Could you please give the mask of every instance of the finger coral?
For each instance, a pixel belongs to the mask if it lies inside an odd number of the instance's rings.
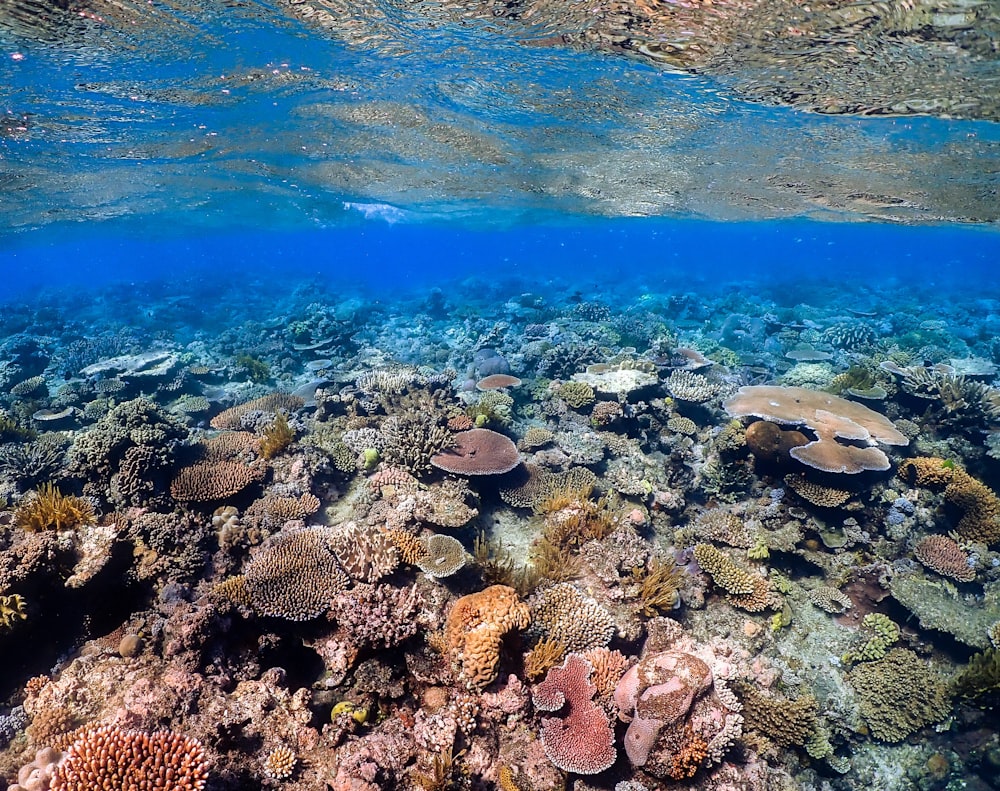
[[[112,724],[85,729],[71,744],[66,756],[54,771],[49,791],[202,791],[208,779],[208,766],[202,746],[197,740],[167,730],[150,734],[132,730],[124,730]]]
[[[569,652],[580,652],[607,645],[616,631],[616,624],[611,614],[592,598],[584,594],[572,584],[563,582],[545,588],[533,595],[529,601],[531,609],[532,631],[546,638],[561,642]]]
[[[598,688],[590,681],[592,665],[580,654],[570,653],[562,664],[549,670],[544,681],[535,687],[531,698],[535,707],[542,711],[563,713],[563,717],[542,717],[541,739],[546,755],[559,770],[579,774],[597,774],[609,768],[617,758],[614,731],[604,710],[592,700]]]
[[[93,507],[87,500],[73,495],[63,495],[57,487],[50,483],[46,483],[23,501],[15,511],[14,522],[16,527],[32,532],[52,529],[59,530],[75,526],[93,524],[96,520]]]
[[[944,486],[944,499],[962,510],[963,514],[955,529],[956,534],[964,539],[989,545],[1000,543],[1000,499],[991,489],[958,466],[946,460],[932,457],[919,457],[907,460],[900,465],[900,475],[917,486],[934,487]]]

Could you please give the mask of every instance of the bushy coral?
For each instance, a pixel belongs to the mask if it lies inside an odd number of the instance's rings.
[[[962,538],[990,545],[1000,542],[1000,498],[987,486],[950,461],[932,457],[918,457],[907,460],[900,465],[900,475],[917,486],[937,487],[944,486],[944,498],[962,510],[963,514],[954,531]]]
[[[940,721],[948,715],[951,707],[947,687],[912,651],[895,647],[879,660],[860,664],[850,672],[848,678],[857,695],[859,710],[873,736],[883,741],[898,742],[922,727]]]
[[[39,487],[33,495],[29,495],[16,509],[14,519],[15,526],[28,531],[57,530],[96,523],[96,518],[93,507],[88,500],[72,495],[63,495],[57,487],[49,482]]]
[[[148,734],[111,725],[87,728],[75,738],[53,775],[50,787],[51,791],[202,791],[208,779],[208,764],[201,744],[195,739],[168,731]]]

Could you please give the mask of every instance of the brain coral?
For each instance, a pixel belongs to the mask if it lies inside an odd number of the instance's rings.
[[[501,643],[504,635],[511,631],[525,629],[531,620],[528,606],[519,600],[515,589],[502,585],[493,585],[479,592],[467,595],[458,599],[447,617],[444,634],[445,646],[461,663],[463,680],[472,688],[480,689],[495,680],[499,663]]]
[[[535,687],[532,697],[534,705],[541,711],[564,712],[562,717],[541,718],[541,740],[546,754],[555,766],[563,771],[578,774],[596,774],[609,768],[616,761],[615,735],[604,709],[592,701],[597,689],[590,679],[592,664],[580,654],[570,653],[561,665],[550,669],[543,682]]]
[[[202,746],[197,740],[167,731],[148,734],[140,731],[124,730],[112,724],[83,730],[70,746],[66,756],[56,769],[51,782],[50,791],[202,791],[208,778],[207,763]]]
[[[782,425],[806,426],[818,437],[807,444],[790,448],[789,455],[804,464],[824,472],[854,474],[869,470],[887,470],[891,464],[885,454],[876,444],[904,446],[910,441],[886,417],[861,404],[822,392],[799,387],[763,386],[744,386],[734,395],[722,404],[731,417],[756,417]]]
[[[940,721],[947,716],[951,708],[946,686],[936,674],[910,650],[895,647],[878,661],[863,663],[852,670],[848,678],[857,695],[859,710],[874,737],[887,742],[898,742],[926,725]]]
[[[322,614],[330,605],[335,595],[349,585],[349,580],[329,547],[329,528],[314,527],[289,531],[277,535],[267,544],[256,552],[246,566],[243,577],[246,592],[251,606],[258,614],[295,621],[308,620]]]

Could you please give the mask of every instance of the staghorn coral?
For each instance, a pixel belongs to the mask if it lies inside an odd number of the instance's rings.
[[[298,497],[287,497],[268,494],[254,501],[245,511],[244,519],[247,524],[254,526],[259,526],[269,529],[278,529],[288,521],[303,520],[315,513],[319,509],[320,500],[307,491]]]
[[[325,534],[328,546],[335,556],[340,566],[351,580],[373,583],[390,574],[399,566],[399,553],[393,540],[382,531],[352,522],[347,522],[332,530],[327,530]]]
[[[680,603],[680,589],[684,579],[684,571],[672,562],[667,562],[652,556],[643,567],[633,567],[632,576],[638,587],[637,597],[641,613],[649,618],[674,610]]]
[[[941,575],[962,582],[972,582],[976,576],[975,566],[969,564],[969,557],[954,540],[945,536],[937,535],[923,537],[913,548],[914,555],[924,566]]]
[[[857,695],[859,710],[874,737],[887,742],[899,742],[922,727],[943,720],[950,713],[951,706],[946,685],[910,650],[895,647],[880,659],[860,664],[849,673],[848,678]],[[912,694],[918,689],[921,694]]]
[[[52,481],[61,473],[66,455],[64,438],[53,435],[43,435],[35,441],[26,444],[18,443],[9,443],[0,445],[0,474],[8,477],[20,487],[28,487]]]
[[[608,645],[616,630],[616,624],[612,616],[598,602],[567,582],[560,582],[537,591],[528,601],[531,612],[531,632],[541,638],[554,640],[563,643],[569,652],[579,652]]]
[[[424,476],[433,471],[432,459],[448,449],[453,447],[461,434],[453,434],[434,413],[407,412],[397,415],[392,415],[383,422],[381,428],[382,443],[384,447],[381,452],[387,463],[402,468],[417,477]]]
[[[411,533],[397,529],[386,529],[385,534],[397,548],[401,562],[411,565],[416,565],[420,561],[427,557],[427,548],[422,540]]]
[[[526,629],[531,619],[529,607],[519,599],[514,589],[504,585],[493,585],[477,593],[469,594],[458,599],[447,616],[444,633],[444,643],[447,650],[457,659],[461,666],[461,675],[466,685],[473,689],[481,689],[496,679],[502,639],[509,631]]]
[[[112,725],[104,725],[85,729],[77,735],[52,776],[50,791],[202,791],[208,779],[208,766],[202,745],[196,740],[167,730],[149,734]]]
[[[821,392],[798,387],[764,386],[744,386],[722,405],[731,417],[757,417],[783,426],[805,426],[817,435],[815,440],[789,449],[789,455],[807,466],[829,473],[855,474],[868,470],[887,470],[890,465],[886,454],[875,445],[906,446],[909,441],[886,417],[861,404]],[[860,442],[866,445],[849,444]]]
[[[549,670],[544,681],[535,687],[532,694],[532,701],[537,709],[548,712],[564,712],[563,717],[542,717],[541,722],[541,740],[546,754],[552,763],[562,771],[587,775],[599,773],[609,768],[617,758],[614,731],[604,710],[592,700],[598,688],[589,680],[593,668],[589,661],[579,654],[570,653],[562,664]]]
[[[552,442],[554,438],[554,433],[547,428],[535,426],[531,426],[525,432],[519,443],[520,447],[525,450],[533,450],[544,446]]]
[[[224,430],[238,430],[243,428],[242,419],[247,415],[253,412],[276,413],[282,412],[291,413],[303,407],[305,402],[301,397],[278,392],[269,394],[225,410],[211,419],[210,424],[213,428]]]
[[[674,415],[668,419],[665,425],[670,431],[687,436],[694,436],[697,432],[697,424],[689,418],[682,416]],[[741,426],[741,437],[743,432]]]
[[[238,461],[202,461],[179,468],[171,480],[170,491],[173,498],[180,502],[212,502],[227,499],[262,481],[266,473],[266,469],[261,462],[248,464]]]
[[[916,486],[939,487],[944,485],[944,499],[962,510],[963,514],[954,531],[960,538],[989,545],[1000,543],[1000,498],[987,486],[956,465],[946,460],[932,457],[918,457],[904,461],[900,466],[899,475]]]
[[[84,525],[95,524],[96,518],[93,507],[88,500],[72,495],[63,495],[57,487],[50,483],[45,483],[19,504],[14,514],[14,526],[27,531],[59,530]]]

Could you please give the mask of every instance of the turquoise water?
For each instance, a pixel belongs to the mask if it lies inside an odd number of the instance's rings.
[[[185,2],[0,2],[0,788],[97,788],[72,779],[91,750],[111,751],[165,729],[188,739],[184,782],[157,791],[456,789],[937,791],[998,789],[1000,680],[1000,10],[994,2],[801,4],[784,0],[693,2]],[[494,391],[491,374],[516,376]]]

